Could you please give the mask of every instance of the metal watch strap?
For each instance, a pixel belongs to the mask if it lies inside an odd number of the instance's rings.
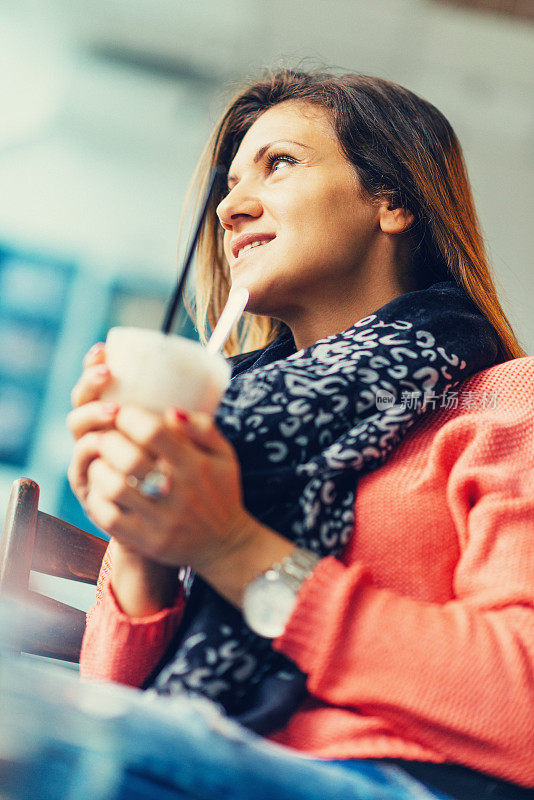
[[[297,595],[303,583],[321,559],[314,553],[297,547],[279,563],[274,564],[245,587],[243,595],[243,615],[251,630],[266,638],[274,638],[282,634],[297,601]]]
[[[278,572],[284,581],[297,593],[304,581],[317,565],[321,559],[316,553],[297,547],[292,553],[284,558],[280,564],[272,565],[271,570]]]

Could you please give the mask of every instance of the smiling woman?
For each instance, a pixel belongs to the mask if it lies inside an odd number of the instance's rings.
[[[285,783],[269,750],[248,788],[237,781],[228,796],[381,798],[519,796],[521,786],[534,786],[532,725],[533,689],[527,677],[534,665],[534,558],[533,365],[524,355],[500,306],[484,251],[460,146],[447,120],[431,104],[396,84],[372,77],[279,72],[247,88],[230,104],[209,145],[200,172],[222,165],[228,179],[213,194],[197,260],[197,318],[200,332],[216,321],[232,286],[246,286],[250,293],[247,323],[226,349],[233,363],[232,381],[214,418],[169,408],[161,418],[135,407],[106,405],[98,399],[110,378],[104,346],[91,351],[74,392],[69,424],[77,443],[68,476],[93,521],[113,536],[100,575],[97,603],[89,613],[81,660],[82,676],[115,680],[167,696],[202,696],[247,728],[284,746],[307,786],[303,792]],[[457,400],[458,392],[486,394],[500,392],[499,408]],[[315,767],[334,768],[345,787],[333,782],[330,796],[314,778]],[[142,480],[156,470],[165,475],[165,491],[147,497]],[[199,797],[216,798],[218,782]]]

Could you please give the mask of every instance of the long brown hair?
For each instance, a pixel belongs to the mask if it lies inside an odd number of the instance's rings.
[[[292,100],[317,105],[328,110],[344,153],[357,172],[362,188],[370,198],[388,197],[395,207],[408,208],[416,217],[410,231],[412,261],[411,286],[421,290],[435,282],[453,278],[468,294],[492,324],[499,338],[504,360],[525,355],[500,304],[485,250],[460,144],[449,122],[433,105],[405,88],[384,79],[358,74],[339,75],[281,70],[267,74],[260,81],[248,86],[235,97],[217,125],[197,169],[195,181],[200,196],[211,168],[219,164],[227,171],[246,132],[263,112],[281,102]],[[215,212],[224,192],[222,185],[214,191],[200,240],[196,270],[195,316],[200,338],[205,342],[208,326],[213,327],[227,299],[231,284],[229,267],[223,251],[223,231]],[[278,320],[246,313],[241,330],[228,340],[226,351],[230,355],[262,347],[274,339],[282,325]]]

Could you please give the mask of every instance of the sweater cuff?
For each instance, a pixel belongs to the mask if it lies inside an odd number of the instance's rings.
[[[324,636],[335,635],[335,611],[343,601],[346,591],[347,578],[353,587],[362,582],[366,571],[363,564],[357,562],[347,567],[334,556],[327,556],[321,560],[302,585],[298,593],[296,605],[282,635],[273,640],[273,648],[292,660],[304,673],[309,674],[320,653],[324,651],[325,642]],[[317,635],[318,631],[324,631],[322,636]]]
[[[80,674],[83,679],[111,680],[133,686],[140,686],[162,656],[178,627],[183,613],[185,600],[181,591],[172,607],[165,608],[151,615],[140,617],[130,617],[123,612],[117,601],[109,580],[103,584],[100,602],[87,612],[87,625],[82,644],[80,659]]]
[[[164,623],[165,621],[174,617],[177,613],[181,616],[184,605],[184,601],[182,589],[178,594],[172,606],[166,607],[152,614],[141,616],[128,616],[122,609],[118,602],[111,584],[111,580],[108,580],[103,588],[102,601],[102,606],[107,605],[105,610],[114,619],[115,623],[119,628],[123,625],[133,630],[148,630],[149,628],[158,629],[162,627],[160,623]]]

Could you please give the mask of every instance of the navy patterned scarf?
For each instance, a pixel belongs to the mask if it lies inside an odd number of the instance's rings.
[[[245,506],[257,519],[299,545],[324,556],[338,554],[352,537],[357,478],[381,466],[421,415],[430,408],[439,407],[446,393],[471,375],[503,359],[493,327],[466,294],[452,279],[396,298],[345,331],[327,337],[298,352],[289,329],[264,349],[235,360],[231,383],[216,414],[217,425],[235,447],[241,466]],[[284,725],[306,695],[306,677],[293,663],[272,649],[270,641],[256,635],[246,625],[241,614],[196,575],[186,588],[189,594],[183,621],[163,661],[145,684],[162,694],[199,693],[218,703],[227,713],[255,731],[266,735]],[[406,397],[419,398],[419,402],[406,402]]]

